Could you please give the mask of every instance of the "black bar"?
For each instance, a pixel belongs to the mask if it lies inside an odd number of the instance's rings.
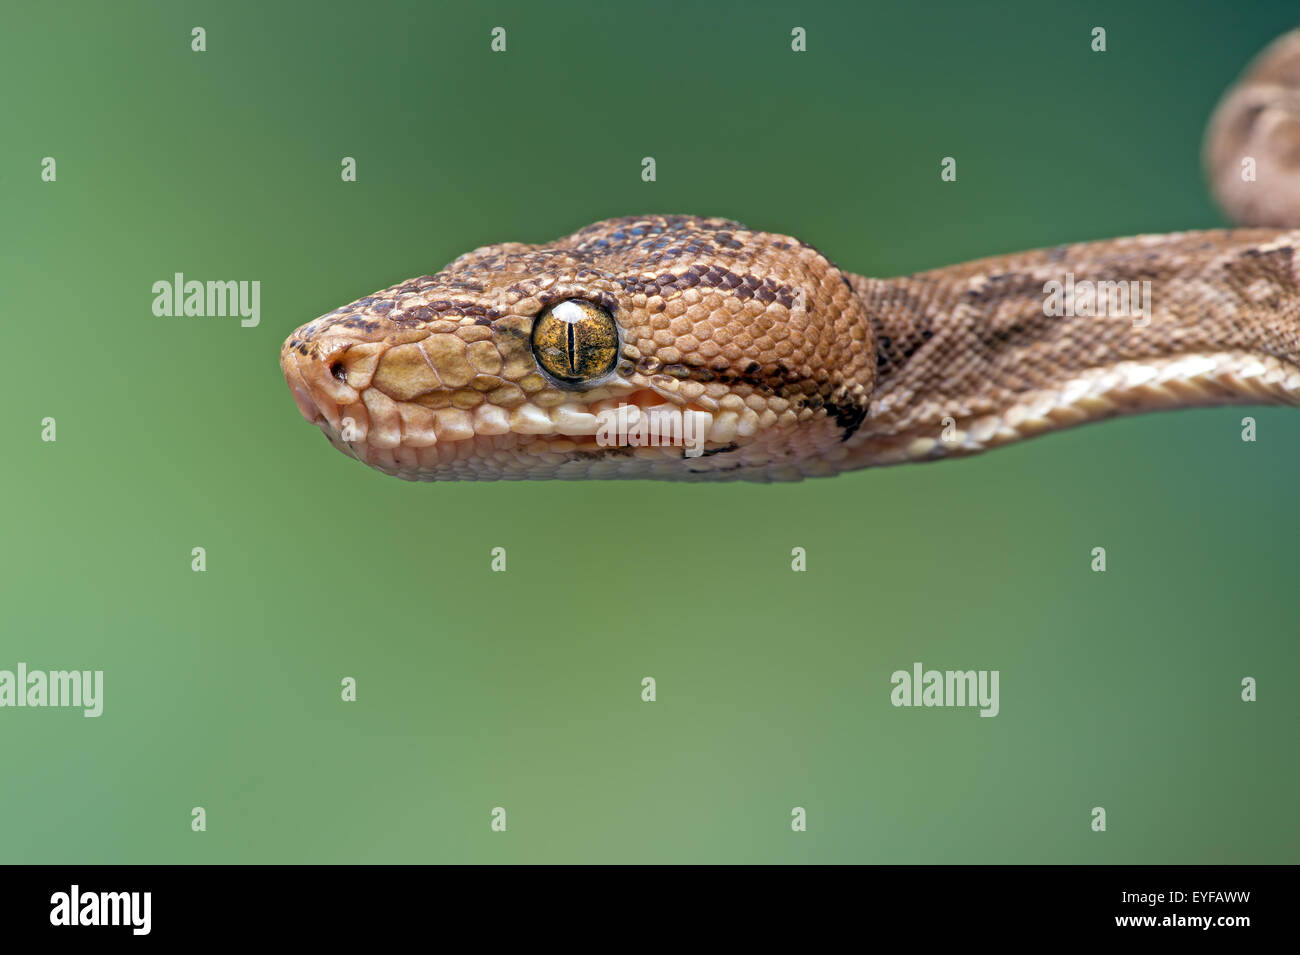
[[[436,925],[472,933],[466,940],[494,938],[505,924],[535,925],[543,942],[566,923],[580,937],[603,925],[656,934],[663,945],[692,923],[736,934],[846,930],[863,942],[899,933],[925,946],[939,940],[964,941],[1070,939],[1101,936],[1177,944],[1203,937],[1229,943],[1261,932],[1294,934],[1295,868],[1245,866],[837,867],[837,872],[761,872],[752,883],[741,873],[705,874],[700,884],[690,872],[626,872],[611,878],[574,870],[568,876],[523,874],[517,884],[510,876],[441,871],[445,867],[157,866],[12,866],[1,869],[0,915],[7,941],[38,936],[42,941],[75,940],[77,944],[263,940],[270,938],[385,941]],[[75,884],[79,920],[117,917],[118,925],[51,924],[70,921]],[[148,933],[142,931],[148,892]]]

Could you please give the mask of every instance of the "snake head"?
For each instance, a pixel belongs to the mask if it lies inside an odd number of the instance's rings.
[[[1203,151],[1207,174],[1218,202],[1231,219],[1244,226],[1300,227],[1300,30],[1293,30],[1271,43],[1248,67],[1244,76],[1219,102],[1208,126]]]
[[[675,216],[602,221],[547,245],[496,244],[462,255],[436,275],[415,278],[359,300],[299,327],[283,344],[280,364],[300,410],[337,448],[382,471],[412,480],[610,477],[775,480],[832,472],[848,438],[866,416],[875,362],[871,326],[846,277],[814,248],[791,237],[749,231],[729,220]]]

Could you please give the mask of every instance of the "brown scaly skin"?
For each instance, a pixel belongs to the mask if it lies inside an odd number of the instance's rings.
[[[791,237],[748,230],[727,220],[675,215],[609,219],[546,245],[491,245],[462,256],[436,275],[413,279],[336,310],[294,331],[281,350],[281,366],[300,409],[338,448],[385,472],[413,480],[623,477],[693,480],[790,480],[864,467],[969,454],[1054,429],[1126,413],[1214,404],[1300,403],[1300,232],[1274,228],[1140,236],[996,257],[888,281],[844,273],[815,249]],[[1287,155],[1267,154],[1249,191],[1231,182],[1244,148],[1291,143],[1299,115],[1277,77],[1300,79],[1300,40],[1293,34],[1267,51],[1213,120],[1206,152],[1224,206],[1260,222],[1300,226],[1300,183],[1286,181]],[[592,382],[566,383],[549,375],[534,356],[530,334],[542,309],[573,298],[596,304],[614,317],[622,347],[613,372]],[[680,447],[601,446],[596,415],[622,404],[690,417],[708,432],[703,455],[690,456]],[[1150,282],[1151,314],[1066,317],[1045,312],[1046,283],[1067,281]],[[1268,87],[1270,108],[1241,110],[1241,89],[1260,100]]]

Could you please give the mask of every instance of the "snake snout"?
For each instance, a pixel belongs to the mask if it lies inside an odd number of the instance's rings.
[[[346,342],[316,343],[291,338],[282,349],[281,368],[299,411],[311,423],[338,431],[342,426],[340,410],[356,402],[359,396],[358,390],[348,382],[349,346]]]
[[[321,417],[320,410],[310,390],[306,385],[301,376],[294,371],[284,368],[285,378],[295,402],[300,412],[309,423],[316,423]]]

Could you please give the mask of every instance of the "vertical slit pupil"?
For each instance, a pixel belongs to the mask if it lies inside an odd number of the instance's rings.
[[[566,323],[567,327],[567,345],[569,366],[572,372],[577,373],[578,369],[576,360],[575,345],[575,323]]]

